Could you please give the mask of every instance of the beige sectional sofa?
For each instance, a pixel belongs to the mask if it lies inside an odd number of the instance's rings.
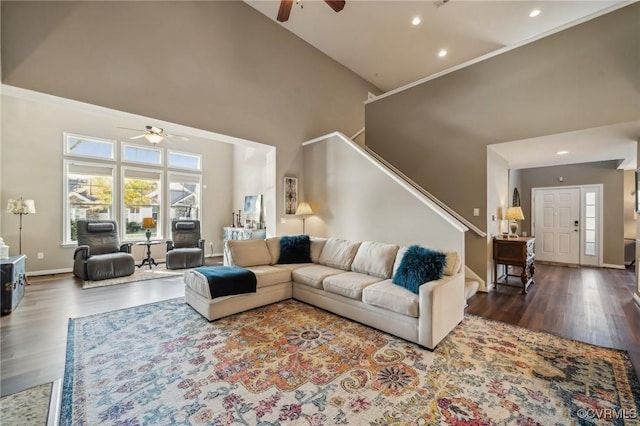
[[[280,255],[280,237],[260,240],[226,241],[224,256],[224,264],[244,267],[254,272],[257,278],[257,293],[211,299],[207,281],[195,271],[186,272],[184,278],[187,303],[210,320],[293,297],[299,300],[335,313],[432,349],[463,319],[465,302],[463,265],[458,254],[454,252],[448,253],[443,278],[420,285],[419,295],[393,283],[392,278],[408,248],[396,245],[373,242],[355,242],[333,238],[326,239],[311,237],[311,263],[277,264]]]

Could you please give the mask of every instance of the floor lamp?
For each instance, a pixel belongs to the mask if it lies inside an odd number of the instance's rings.
[[[307,202],[301,202],[298,206],[296,210],[296,215],[300,215],[302,216],[303,226],[303,234],[305,234],[305,224],[306,216],[313,214],[313,212],[310,206]]]
[[[10,199],[8,203],[7,210],[8,212],[13,214],[20,215],[19,230],[19,253],[17,254],[22,254],[21,244],[22,228],[22,216],[29,214],[36,214],[35,204],[34,200],[25,200],[21,197],[17,199]]]

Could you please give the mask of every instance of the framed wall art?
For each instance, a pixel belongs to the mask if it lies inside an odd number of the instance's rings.
[[[297,178],[291,177],[284,177],[284,211],[285,215],[295,215],[297,209],[298,201],[298,193]]]

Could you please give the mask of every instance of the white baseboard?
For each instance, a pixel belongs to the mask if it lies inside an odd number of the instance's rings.
[[[220,257],[224,256],[223,255],[223,253],[212,253],[208,255],[205,255],[205,258]]]
[[[62,379],[58,378],[52,383],[52,387],[50,400],[48,417],[46,425],[49,426],[58,426],[61,408],[62,384]]]
[[[27,276],[32,276],[51,275],[65,273],[69,273],[73,271],[73,269],[71,268],[63,268],[61,269],[44,270],[38,271],[33,271],[27,272]]]
[[[626,269],[624,265],[606,264],[602,264],[603,269],[604,268],[617,269]]]
[[[633,298],[635,302],[638,306],[639,308],[640,306],[640,297],[637,293],[633,295]]]

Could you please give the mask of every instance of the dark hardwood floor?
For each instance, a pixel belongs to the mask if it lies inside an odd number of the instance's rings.
[[[518,289],[503,287],[489,294],[479,293],[470,300],[467,312],[517,325],[603,346],[629,350],[636,372],[640,377],[640,310],[631,299],[635,277],[632,271],[538,265],[535,277],[537,282],[529,288],[529,294],[521,295]],[[0,319],[0,395],[7,395],[63,376],[68,322],[69,317],[80,317],[183,296],[184,288],[181,277],[137,282],[87,290],[82,289],[79,281],[68,274],[54,277],[32,278],[23,300],[14,312]]]
[[[628,351],[638,377],[640,377],[640,309],[632,299],[635,286],[635,271],[585,267],[579,268],[541,264],[536,262],[535,282],[528,290],[528,294],[522,296],[519,289],[501,286],[498,290],[487,293],[478,293],[470,299],[466,312],[535,330],[542,331],[591,344]]]

